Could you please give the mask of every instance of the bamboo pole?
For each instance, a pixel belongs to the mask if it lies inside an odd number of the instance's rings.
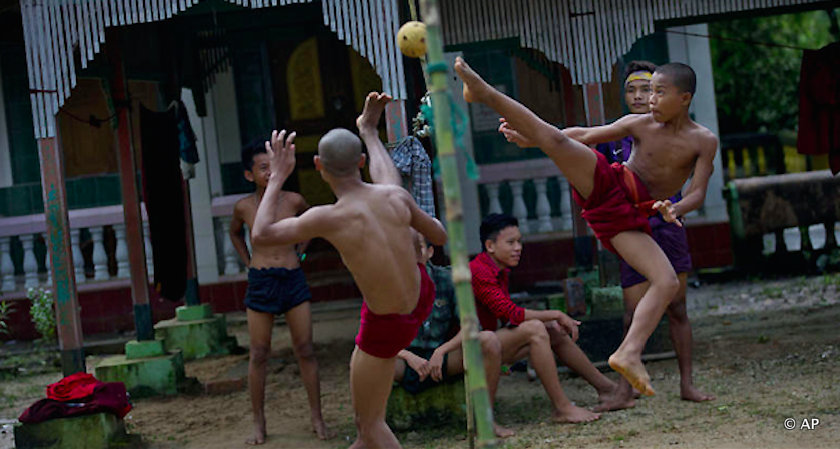
[[[450,100],[448,96],[448,69],[444,57],[438,5],[436,0],[421,0],[421,11],[427,28],[428,76],[434,115],[434,135],[443,182],[453,279],[463,335],[463,346],[469,423],[471,417],[476,425],[476,443],[479,448],[495,447],[496,441],[494,436],[492,404],[490,403],[478,334],[479,330],[471,282],[471,274],[468,266],[466,242],[463,224],[463,212],[451,121]]]

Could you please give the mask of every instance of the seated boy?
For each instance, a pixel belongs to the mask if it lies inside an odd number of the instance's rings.
[[[440,222],[420,210],[407,191],[399,186],[369,184],[362,181],[359,171],[366,161],[359,138],[346,129],[333,129],[320,139],[314,162],[316,168],[338,198],[335,204],[313,207],[298,217],[289,217],[275,222],[274,215],[282,202],[281,187],[295,167],[294,133],[273,132],[271,142],[267,144],[271,161],[271,176],[255,220],[253,238],[256,243],[291,244],[319,237],[325,238],[337,249],[363,295],[360,327],[350,365],[351,394],[360,436],[353,447],[387,448],[401,447],[385,421],[387,399],[391,389],[396,355],[414,339],[418,328],[429,314],[434,301],[434,285],[422,264],[418,264],[412,236],[412,227],[435,245],[446,244],[446,232]],[[376,132],[361,133],[366,145],[382,145]]]
[[[271,350],[271,335],[275,315],[285,314],[302,379],[308,395],[311,421],[315,432],[321,440],[329,438],[330,434],[322,418],[318,366],[312,343],[312,327],[309,300],[311,296],[294,245],[259,242],[252,242],[253,254],[249,254],[244,235],[243,224],[252,229],[258,206],[264,196],[268,181],[271,175],[268,156],[262,141],[245,147],[241,153],[245,179],[256,184],[256,192],[241,199],[235,205],[230,227],[230,238],[243,263],[248,267],[248,288],[245,299],[250,340],[249,387],[255,431],[253,436],[245,442],[254,445],[263,444],[266,436],[266,428],[264,406],[266,367]],[[280,191],[281,204],[275,212],[275,221],[297,215],[309,208],[302,196],[294,192]]]
[[[576,423],[592,421],[601,417],[597,412],[615,410],[631,407],[635,404],[629,392],[622,396],[617,384],[602,374],[588,359],[575,342],[578,335],[578,322],[559,310],[535,310],[522,308],[511,300],[509,290],[509,273],[511,268],[518,266],[522,249],[521,238],[517,218],[504,214],[491,214],[482,221],[480,235],[484,250],[470,262],[477,313],[482,329],[496,331],[502,346],[502,363],[510,364],[528,356],[532,367],[541,381],[552,403],[552,416],[555,421]],[[580,375],[595,388],[599,396],[599,403],[594,413],[572,404],[565,395],[557,377],[555,355],[568,367]],[[498,327],[499,319],[505,324]]]
[[[489,86],[459,57],[454,66],[464,82],[465,100],[482,102],[498,112],[506,120],[499,129],[507,135],[514,135],[524,146],[537,146],[552,159],[574,188],[576,201],[583,209],[583,216],[606,248],[616,253],[651,283],[639,303],[625,338],[608,363],[644,395],[655,395],[648,374],[641,360],[641,352],[679,288],[679,281],[668,259],[650,235],[649,215],[660,212],[666,221],[675,222],[684,214],[699,207],[703,202],[717,147],[717,138],[707,129],[693,122],[687,113],[697,84],[693,71],[683,64],[667,64],[658,68],[652,79],[653,93],[650,100],[652,114],[627,116],[608,126],[572,130],[567,134],[542,120],[527,108]],[[628,165],[609,165],[605,157],[580,142],[617,140],[627,135],[633,136],[635,149]],[[693,171],[692,183],[682,201],[673,205],[667,198],[678,192]]]

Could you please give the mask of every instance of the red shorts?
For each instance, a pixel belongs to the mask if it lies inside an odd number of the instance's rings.
[[[648,217],[657,213],[652,207],[654,202],[641,180],[630,170],[620,163],[610,164],[602,153],[593,150],[597,157],[591,194],[585,199],[575,190],[573,194],[576,203],[583,209],[582,216],[588,223],[595,235],[609,251],[618,254],[610,242],[613,237],[621,232],[635,230],[651,233]]]
[[[431,312],[435,298],[435,286],[428,274],[424,265],[417,263],[420,274],[420,291],[417,305],[411,313],[405,314],[376,314],[369,310],[365,302],[362,306],[361,313],[360,328],[355,340],[357,346],[367,354],[386,359],[395,357],[399,351],[408,347],[417,334],[419,328]]]

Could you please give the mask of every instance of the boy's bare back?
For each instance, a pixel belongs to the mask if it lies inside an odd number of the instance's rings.
[[[259,245],[254,243],[253,238],[251,238],[250,268],[270,268],[275,267],[292,269],[300,266],[294,244],[277,245],[263,242]],[[247,225],[248,229],[253,229],[253,224],[259,204],[259,199],[256,192],[239,200],[235,203],[231,226]],[[279,201],[274,218],[275,222],[285,218],[294,216],[307,209],[307,203],[301,195],[295,192],[281,191]]]

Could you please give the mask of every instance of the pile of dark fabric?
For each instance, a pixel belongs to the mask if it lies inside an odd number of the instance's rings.
[[[101,382],[91,375],[86,373],[77,373],[66,377],[56,383],[47,386],[47,398],[36,402],[23,412],[18,419],[23,423],[38,423],[53,419],[103,413],[111,413],[122,418],[132,409],[124,384],[120,382]]]

